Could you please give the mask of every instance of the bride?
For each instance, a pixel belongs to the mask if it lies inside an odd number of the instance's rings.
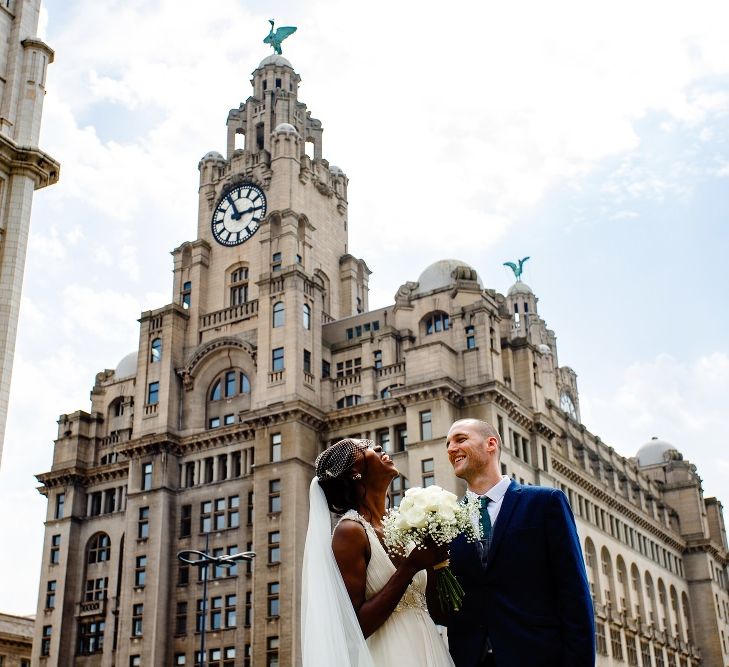
[[[320,454],[315,463],[316,475],[310,485],[310,514],[304,556],[302,583],[302,654],[304,667],[402,667],[407,664],[428,667],[452,667],[453,663],[445,645],[428,613],[427,603],[437,604],[429,583],[435,583],[432,567],[446,558],[446,547],[413,550],[407,558],[391,559],[382,545],[382,527],[387,489],[398,472],[387,454],[368,440],[346,439],[338,442]],[[341,516],[332,535],[330,511]]]

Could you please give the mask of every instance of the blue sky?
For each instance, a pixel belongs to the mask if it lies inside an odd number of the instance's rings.
[[[94,375],[137,347],[138,313],[171,301],[171,250],[196,234],[197,160],[209,150],[224,152],[226,113],[250,95],[250,74],[269,49],[262,44],[270,16],[300,29],[283,47],[302,79],[300,97],[324,126],[324,156],[350,177],[350,250],[372,268],[370,306],[390,304],[397,288],[438,258],[457,257],[475,266],[486,286],[506,292],[513,278],[502,262],[529,255],[524,277],[540,299],[538,310],[558,336],[559,361],[577,371],[583,420],[590,430],[627,457],[654,434],[673,443],[700,469],[706,493],[729,501],[729,457],[724,448],[725,404],[729,392],[725,260],[729,244],[729,86],[729,8],[722,2],[617,1],[604,6],[570,0],[514,3],[345,3],[323,0],[271,4],[218,0],[201,14],[199,1],[98,2],[91,0],[49,0],[43,6],[42,35],[57,54],[49,72],[40,146],[63,164],[59,185],[36,193],[7,431],[0,478],[0,520],[12,542],[26,545],[26,553],[0,552],[0,570],[17,575],[0,582],[0,610],[34,613],[45,507],[32,475],[49,469],[58,414],[87,408]]]

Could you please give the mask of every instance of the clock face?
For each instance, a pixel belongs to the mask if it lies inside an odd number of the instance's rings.
[[[212,234],[217,242],[226,246],[235,246],[243,243],[251,237],[258,229],[266,213],[266,199],[262,190],[254,184],[246,183],[237,186],[225,193],[214,210],[211,223]]]
[[[571,397],[567,392],[562,392],[560,399],[560,406],[562,410],[574,419],[577,419],[577,415],[574,403]]]

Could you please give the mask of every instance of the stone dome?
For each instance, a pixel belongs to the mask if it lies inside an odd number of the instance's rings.
[[[114,374],[116,379],[131,377],[136,375],[137,369],[138,352],[135,351],[128,354],[121,359],[117,365]]]
[[[668,456],[667,458],[666,453],[673,451],[679,453],[674,445],[663,440],[653,437],[650,441],[641,446],[636,453],[636,458],[640,467],[662,464],[674,457]]]
[[[334,175],[339,176],[343,176],[344,174],[343,170],[339,167],[335,165],[331,165],[330,168],[330,172]]]
[[[268,65],[281,66],[286,66],[293,69],[292,64],[285,58],[281,55],[275,54],[271,54],[262,60],[259,65],[258,69],[262,68]]]
[[[296,128],[292,125],[284,122],[276,126],[273,133],[278,133],[298,135]]]
[[[219,152],[215,151],[210,151],[204,155],[202,159],[202,161],[209,160],[224,160],[224,157]]]
[[[520,294],[524,294],[533,295],[532,289],[525,283],[519,280],[512,285],[509,289],[507,295],[510,296],[514,296]]]
[[[475,279],[478,283],[481,289],[483,289],[483,284],[475,269],[463,261],[454,259],[447,259],[437,261],[430,265],[419,275],[417,292],[424,293],[440,288],[449,286],[457,279]]]

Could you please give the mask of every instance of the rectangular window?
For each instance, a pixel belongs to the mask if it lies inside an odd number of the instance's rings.
[[[636,647],[636,641],[634,636],[630,634],[626,633],[627,660],[629,665],[632,667],[637,667],[639,663],[638,662],[638,653]]]
[[[90,655],[103,651],[103,643],[105,624],[103,620],[98,619],[79,623],[78,655]]]
[[[144,605],[140,603],[133,605],[132,618],[132,635],[136,637],[137,636],[142,636],[143,632],[143,611]]]
[[[327,360],[322,360],[322,378],[329,378],[330,376],[331,371],[330,362],[326,361]]]
[[[141,667],[141,656],[137,654],[138,655],[131,655],[129,659],[129,667]]]
[[[212,501],[203,501],[200,506],[200,533],[207,533],[211,531],[212,527]]]
[[[277,635],[272,637],[267,637],[266,666],[267,667],[280,667],[279,658],[279,639]]]
[[[41,647],[40,652],[41,656],[50,656],[50,647],[52,632],[52,625],[45,625],[42,630]]]
[[[55,608],[55,601],[57,585],[57,582],[54,580],[47,583],[47,587],[45,605],[45,609],[51,609]]]
[[[60,555],[61,535],[57,534],[51,536],[50,560],[50,564],[54,565],[59,564],[60,560]]]
[[[389,429],[381,429],[376,432],[376,443],[381,446],[383,451],[390,453],[391,451],[390,433]]]
[[[245,594],[244,617],[244,627],[250,627],[251,623],[252,613],[252,592],[248,590]]]
[[[220,498],[214,500],[214,508],[213,521],[214,529],[217,531],[225,529],[226,525],[226,498]]]
[[[229,414],[224,416],[224,425],[231,425],[235,423],[235,415],[233,414]]]
[[[198,599],[196,603],[196,623],[195,627],[197,632],[202,632],[203,625],[206,611],[205,613],[206,608],[204,599]]]
[[[215,596],[211,598],[210,621],[210,630],[219,630],[222,626],[222,596]]]
[[[142,463],[142,471],[141,490],[150,490],[152,487],[152,482],[153,466],[152,462]]]
[[[183,285],[183,289],[181,295],[181,299],[183,308],[188,309],[190,308],[191,300],[191,295],[192,287],[190,281],[186,281]]]
[[[430,410],[420,412],[420,432],[421,440],[432,440],[432,415]]]
[[[56,499],[54,515],[54,519],[62,519],[64,515],[65,493],[59,493],[56,495]]]
[[[269,513],[281,513],[281,481],[279,479],[269,481]]]
[[[272,349],[272,372],[284,371],[284,348],[281,347]]]
[[[382,352],[378,350],[373,353],[374,359],[374,369],[378,369],[382,368]]]
[[[186,600],[181,602],[177,602],[176,608],[175,627],[175,635],[184,636],[187,632],[187,604]]]
[[[271,436],[270,458],[271,462],[277,462],[281,461],[282,449],[282,437],[280,433],[278,433]]]
[[[149,507],[140,507],[138,515],[138,539],[147,539],[149,536]]]
[[[254,495],[253,491],[249,491],[247,495],[247,505],[246,526],[252,526],[253,521]]]
[[[177,667],[186,665],[186,657],[184,653],[175,653],[174,658],[174,666]]]
[[[189,582],[189,565],[183,564],[178,564],[178,573],[177,586],[187,586]]]
[[[251,644],[247,642],[244,646],[243,667],[252,667],[251,656]]]
[[[280,545],[280,532],[278,531],[268,532],[268,564],[280,563],[281,550]]]
[[[86,582],[84,601],[88,602],[105,600],[107,597],[108,581],[108,577],[102,577],[89,579]]]
[[[620,630],[616,628],[611,628],[610,632],[611,634],[611,641],[612,657],[616,660],[623,662],[623,654],[621,637]]]
[[[240,524],[239,510],[240,498],[237,494],[228,498],[228,505],[227,528],[238,528]]]
[[[204,482],[209,483],[214,481],[214,457],[206,457],[203,462],[204,476]]]
[[[90,496],[88,511],[88,516],[97,516],[101,514],[102,502],[102,496],[101,492],[93,492]]]
[[[225,628],[232,628],[236,627],[237,619],[236,609],[237,601],[237,596],[234,594],[225,595],[225,607],[224,611],[225,623]]]
[[[466,338],[466,349],[475,349],[476,345],[475,334],[475,330],[473,326],[468,326],[465,328]]]
[[[605,631],[605,627],[604,623],[596,622],[596,647],[598,655],[608,655],[606,638]]]
[[[156,381],[149,383],[148,388],[147,404],[150,405],[159,403],[159,381]]]
[[[271,269],[274,273],[281,270],[282,254],[281,252],[277,252],[272,254],[272,262]]]
[[[147,559],[146,555],[136,556],[135,567],[135,587],[144,587],[146,578],[146,567]]]
[[[209,429],[219,428],[220,426],[220,417],[213,417],[209,419],[208,426]]]
[[[549,463],[547,449],[543,444],[541,447],[542,458],[543,470],[547,471],[548,473],[549,469]]]
[[[421,460],[422,484],[423,487],[427,487],[432,485],[435,483],[434,476],[434,461],[432,458]]]
[[[180,527],[180,537],[189,537],[191,533],[192,505],[181,505]]]
[[[232,474],[232,478],[240,478],[242,471],[242,457],[241,452],[234,452],[231,456]]]
[[[407,427],[405,424],[401,424],[394,427],[395,439],[395,447],[394,451],[397,452],[405,451],[407,448],[407,441],[408,437],[407,432]]]
[[[279,582],[268,582],[267,609],[267,617],[278,617],[280,608],[279,603],[279,598],[280,586]]]
[[[308,350],[303,350],[303,369],[305,373],[311,374],[311,352]]]

